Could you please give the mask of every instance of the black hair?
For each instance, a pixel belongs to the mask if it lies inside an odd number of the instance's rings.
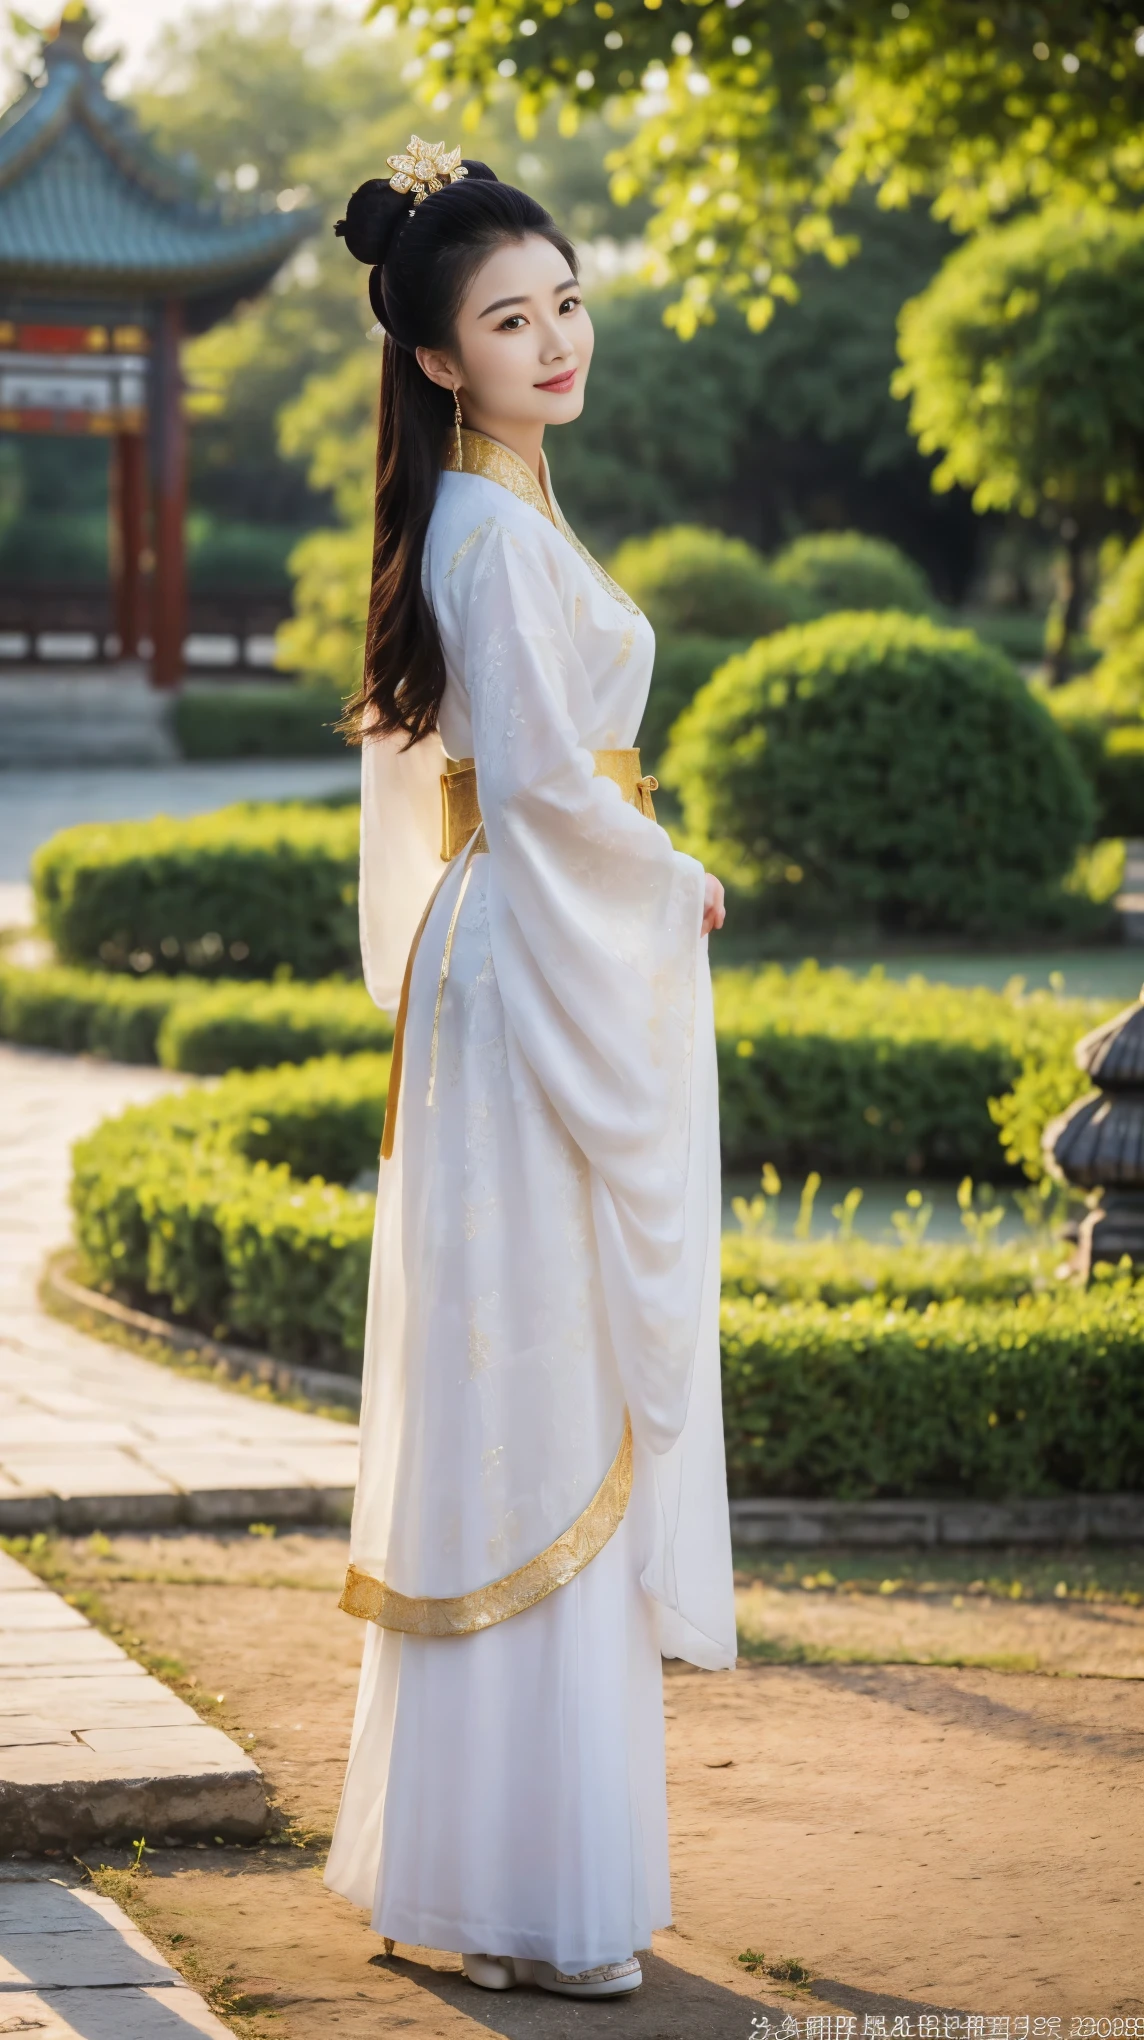
[[[372,179],[355,190],[336,229],[355,258],[370,265],[369,298],[385,336],[381,381],[373,562],[362,689],[347,708],[345,725],[352,735],[405,731],[412,744],[436,729],[446,669],[436,625],[422,587],[422,556],[455,409],[450,393],[430,380],[416,360],[417,347],[446,348],[453,344],[457,316],[473,277],[497,246],[534,235],[550,240],[577,274],[576,254],[545,209],[526,193],[499,181],[487,164],[468,160],[466,178],[427,196],[418,206],[384,179]]]

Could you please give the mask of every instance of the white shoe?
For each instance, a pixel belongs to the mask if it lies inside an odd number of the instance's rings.
[[[573,1998],[602,1998],[628,1994],[641,1987],[643,1979],[639,1960],[634,1955],[628,1960],[605,1965],[569,1975],[547,1963],[533,1962],[533,1980],[542,1989]]]
[[[466,1953],[461,1956],[464,1975],[477,1986],[490,1991],[503,1991],[515,1987],[518,1980],[512,1957],[495,1957],[482,1953]]]

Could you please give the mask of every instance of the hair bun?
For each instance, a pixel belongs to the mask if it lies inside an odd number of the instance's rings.
[[[387,179],[374,178],[365,182],[354,191],[347,204],[345,218],[336,223],[334,231],[344,240],[349,251],[357,260],[369,266],[383,265],[398,228],[408,216],[409,198],[393,191]]]
[[[412,208],[409,196],[394,191],[388,179],[375,178],[366,181],[353,192],[347,204],[345,218],[336,223],[334,230],[357,260],[371,267],[383,266],[399,230],[408,218]],[[484,162],[465,159],[464,164],[469,180],[498,182],[496,173]],[[464,189],[462,184],[444,189]]]

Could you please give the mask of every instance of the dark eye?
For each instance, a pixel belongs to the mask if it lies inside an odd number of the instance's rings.
[[[514,314],[508,316],[502,323],[499,330],[511,331],[519,329],[526,323],[523,314]]]
[[[571,296],[562,301],[559,307],[559,311],[561,315],[577,308],[581,305],[582,301],[578,296]]]

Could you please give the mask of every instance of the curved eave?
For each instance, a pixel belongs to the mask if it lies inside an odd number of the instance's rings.
[[[253,289],[273,276],[287,258],[320,224],[317,214],[294,214],[282,222],[282,231],[247,241],[240,246],[162,262],[134,262],[112,258],[102,261],[38,259],[26,253],[5,251],[2,244],[2,211],[0,207],[0,290],[50,290],[53,294],[169,298],[191,299],[230,289],[241,295],[245,285]]]

